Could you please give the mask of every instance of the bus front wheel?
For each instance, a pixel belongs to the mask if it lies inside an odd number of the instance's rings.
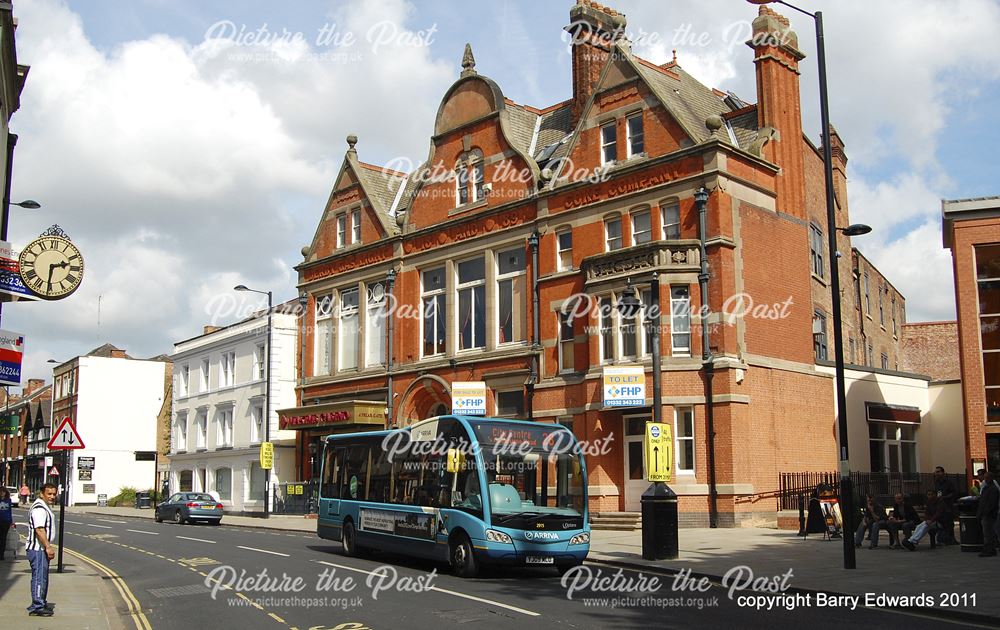
[[[450,552],[451,564],[455,575],[464,578],[471,578],[476,576],[478,572],[478,564],[474,554],[472,545],[467,535],[460,533],[451,541]]]

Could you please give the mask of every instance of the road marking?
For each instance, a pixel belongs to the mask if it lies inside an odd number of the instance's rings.
[[[159,535],[159,533],[157,532],[152,532],[141,530],[127,529],[126,531],[130,532],[146,534],[153,535]]]
[[[90,564],[98,569],[109,577],[125,601],[129,614],[138,630],[152,630],[152,627],[143,612],[141,605],[121,576],[116,574],[110,569],[104,565],[80,553],[67,548],[63,548],[66,552]]]
[[[201,539],[177,535],[176,538],[181,539],[201,542],[205,543],[216,544],[217,541]]]
[[[125,524],[128,522],[126,521],[122,521],[106,519],[95,519],[104,522],[120,524]]]
[[[251,547],[241,546],[237,545],[238,548],[274,555],[286,557],[290,557],[289,554],[260,549]]]
[[[286,623],[284,619],[277,615],[273,613],[268,613],[268,616],[272,618],[278,622],[284,624]]]
[[[440,588],[436,586],[432,586],[428,589],[447,594],[479,602],[513,611],[529,616],[538,617],[540,613],[535,612],[521,608],[499,602],[449,590]],[[382,575],[377,573],[344,565],[323,561],[315,561],[321,564],[356,572],[372,575]]]
[[[67,523],[82,525],[85,524],[82,522],[75,521],[69,520],[65,520],[66,524]]]
[[[93,524],[89,523],[84,524],[88,526],[97,528],[112,529],[110,526]]]

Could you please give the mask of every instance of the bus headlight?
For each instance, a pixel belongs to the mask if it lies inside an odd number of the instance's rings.
[[[492,542],[512,544],[512,539],[508,534],[498,531],[490,529],[487,529],[485,533],[487,541]]]
[[[590,534],[585,532],[576,535],[572,537],[569,544],[571,545],[580,544],[586,544],[590,542]]]

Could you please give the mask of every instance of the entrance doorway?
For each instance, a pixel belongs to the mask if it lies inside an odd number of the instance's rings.
[[[650,416],[646,414],[623,417],[625,481],[625,510],[631,512],[641,512],[641,505],[640,501],[642,493],[649,487],[650,483],[646,479],[643,442],[646,423],[650,421]]]

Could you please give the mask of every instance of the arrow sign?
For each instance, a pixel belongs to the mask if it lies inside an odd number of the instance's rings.
[[[68,450],[81,449],[85,448],[84,443],[71,421],[69,417],[65,417],[54,432],[47,444],[48,450]]]
[[[653,450],[654,454],[654,471],[659,471],[659,448],[654,446]]]

